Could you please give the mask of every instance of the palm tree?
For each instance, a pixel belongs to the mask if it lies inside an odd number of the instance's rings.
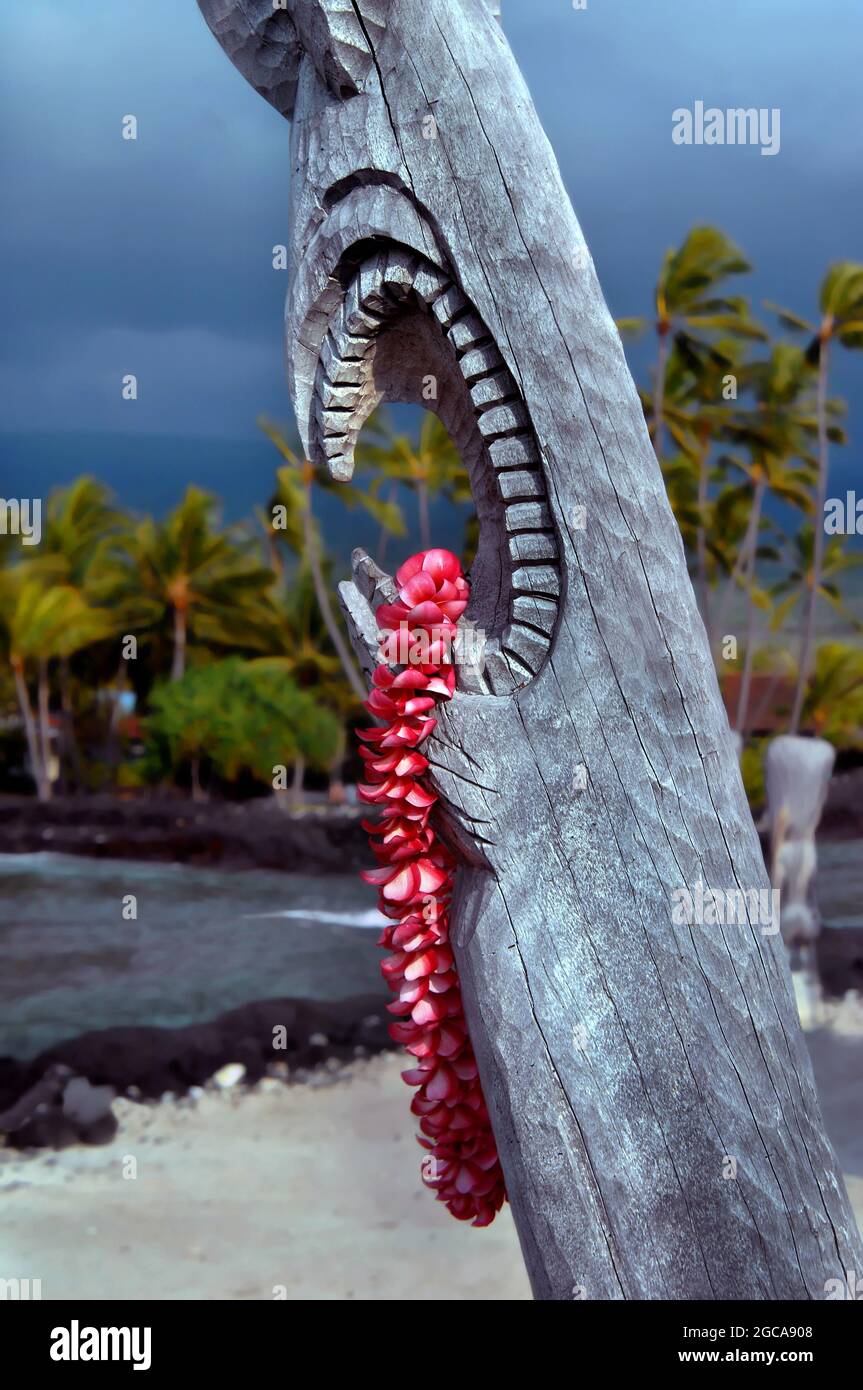
[[[129,527],[129,517],[114,507],[112,494],[106,485],[89,476],[82,476],[67,486],[52,493],[48,500],[41,551],[55,558],[66,583],[75,587],[89,604],[95,597],[94,589],[111,557],[118,553]],[[61,724],[60,753],[61,772],[65,779],[69,766],[80,770],[81,760],[77,743],[70,675],[70,655],[60,655],[58,666]],[[113,632],[117,631],[123,615],[112,605],[108,611],[114,620]],[[115,704],[111,722],[119,709]]]
[[[293,552],[304,557],[310,572],[319,609],[329,637],[354,694],[361,701],[365,700],[367,691],[344,637],[333,607],[324,571],[321,537],[313,506],[313,489],[315,485],[338,496],[349,507],[360,506],[391,531],[403,532],[402,514],[396,506],[358,488],[333,480],[325,470],[317,470],[310,461],[300,459],[277,426],[262,417],[258,423],[286,462],[276,471],[277,486],[269,507],[268,531],[284,539]]]
[[[818,648],[804,708],[804,718],[813,728],[816,736],[836,742],[845,747],[863,748],[863,651],[860,647],[840,642],[822,643]]]
[[[822,283],[819,300],[821,320],[816,326],[786,309],[776,309],[780,319],[789,329],[813,334],[807,349],[807,357],[817,368],[818,481],[816,497],[813,572],[802,630],[797,682],[789,732],[798,733],[814,646],[817,602],[821,587],[820,579],[825,547],[824,515],[829,471],[828,385],[830,350],[834,341],[850,349],[863,347],[863,264],[843,260],[830,267]]]
[[[359,702],[356,693],[346,680],[340,659],[330,650],[326,628],[321,629],[322,619],[310,569],[303,559],[290,586],[280,590],[274,599],[275,618],[269,652],[249,662],[250,669],[281,671],[291,679],[299,689],[313,691],[323,707],[334,713],[342,722],[342,732],[330,770],[331,800],[339,800],[340,773],[346,746],[344,723],[352,715],[356,715]],[[291,797],[295,805],[302,792],[306,758],[298,747],[295,753]]]
[[[147,517],[136,525],[124,542],[122,553],[105,566],[94,594],[100,602],[119,608],[146,628],[157,627],[166,617],[171,624],[171,680],[177,680],[185,673],[189,638],[214,648],[260,649],[265,643],[265,628],[271,617],[269,597],[273,574],[247,547],[241,546],[235,533],[217,528],[215,497],[191,484],[175,510],[160,524]]]
[[[746,445],[748,461],[731,454],[724,462],[744,474],[752,491],[750,516],[735,575],[746,589],[746,628],[744,665],[735,724],[738,732],[745,736],[753,665],[756,606],[767,610],[771,604],[767,593],[755,584],[763,503],[767,494],[806,513],[811,509],[810,491],[816,463],[809,444],[818,430],[812,409],[812,375],[804,354],[791,343],[776,343],[768,358],[745,366],[741,379],[754,396],[754,407],[726,423],[726,434]]]
[[[439,417],[432,413],[425,412],[416,442],[410,435],[396,433],[389,419],[382,413],[374,415],[356,451],[360,467],[375,469],[377,476],[370,489],[374,495],[386,481],[406,483],[415,490],[417,497],[419,531],[421,547],[426,550],[431,546],[430,500],[433,496],[443,493],[451,496],[454,489],[462,487],[468,478],[459,453]]]
[[[680,451],[672,460],[661,460],[667,489],[686,544],[695,552],[696,586],[701,611],[711,642],[710,565],[711,501],[709,493],[711,449],[715,441],[729,436],[730,424],[739,417],[735,398],[724,400],[724,382],[729,375],[741,375],[741,344],[729,337],[710,345],[691,342],[674,342],[666,364],[662,400],[663,423]],[[654,398],[646,391],[639,392],[651,431],[655,436],[656,420]]]
[[[75,480],[67,487],[54,491],[48,501],[41,550],[62,560],[66,579],[72,585],[84,589],[108,551],[117,545],[128,528],[128,517],[114,507],[110,488],[94,478],[86,475]]]
[[[775,608],[772,623],[774,629],[781,627],[797,603],[802,602],[804,623],[811,607],[811,596],[816,583],[817,528],[806,523],[793,538],[790,557],[786,574],[771,590],[772,598],[781,600]],[[817,565],[818,599],[829,604],[841,618],[844,624],[849,624],[857,631],[863,631],[863,625],[845,606],[837,579],[842,574],[863,564],[863,555],[845,550],[841,538],[835,537],[828,540],[822,551],[820,561]]]
[[[8,567],[0,575],[0,629],[6,656],[12,671],[34,779],[39,799],[45,801],[51,798],[49,662],[55,657],[66,658],[108,635],[112,622],[105,611],[91,607],[77,588],[62,581],[62,568],[50,556]],[[37,708],[34,714],[27,675],[35,666],[36,674]]]
[[[752,267],[733,242],[719,229],[709,226],[697,226],[691,230],[680,248],[666,251],[655,290],[655,329],[658,341],[658,349],[654,396],[655,402],[653,440],[657,456],[662,457],[664,444],[666,373],[671,347],[675,347],[683,361],[703,355],[706,338],[714,336],[754,339],[764,339],[764,330],[751,318],[747,299],[721,293],[721,284],[729,275],[747,273]],[[627,318],[618,324],[622,331],[638,331],[643,321]]]

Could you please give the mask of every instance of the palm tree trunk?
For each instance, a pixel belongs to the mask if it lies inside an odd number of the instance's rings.
[[[187,615],[185,609],[175,605],[173,612],[173,652],[171,674],[170,680],[175,681],[184,676],[186,665],[187,630]]]
[[[309,565],[316,597],[327,632],[341,663],[349,684],[359,700],[364,702],[368,693],[341,632],[332,607],[321,565],[311,504],[311,488],[306,484],[306,503],[303,513],[303,525],[306,555]]]
[[[47,661],[43,659],[39,661],[38,676],[38,721],[42,771],[42,792],[39,798],[46,801],[51,799],[52,787],[50,773],[50,718],[48,672]]]
[[[816,507],[813,520],[814,532],[813,564],[802,638],[796,689],[789,730],[790,734],[798,734],[805,695],[813,657],[818,596],[822,572],[824,541],[824,508],[827,489],[829,458],[828,453],[827,416],[828,342],[823,337],[820,346],[817,392],[817,419],[819,454],[819,466]]]
[[[722,637],[728,613],[728,608],[738,577],[745,577],[748,570],[748,559],[750,552],[757,544],[757,526],[761,515],[756,516],[755,499],[756,485],[747,528],[723,595],[715,630],[718,637]]]
[[[305,769],[305,758],[299,752],[294,759],[292,780],[289,795],[291,808],[296,809],[300,805],[302,798]]]
[[[772,707],[779,684],[782,679],[782,673],[774,673],[771,678],[759,702],[755,708],[751,721],[752,727],[756,731],[762,726],[762,722]]]
[[[20,658],[13,657],[11,663],[15,681],[16,693],[24,727],[33,780],[36,787],[38,799],[42,801],[47,799],[43,792],[45,780],[36,723]]]
[[[653,439],[654,447],[657,458],[661,458],[664,445],[664,402],[665,380],[668,351],[668,329],[658,329],[659,335],[656,380],[654,395],[654,424]]]
[[[61,762],[61,772],[64,792],[69,791],[72,785],[78,788],[81,782],[81,757],[76,735],[70,690],[69,669],[69,659],[63,656],[60,661],[60,686],[63,752]]]
[[[328,800],[331,805],[343,805],[346,800],[346,795],[343,777],[343,770],[347,752],[345,732],[342,728],[337,751],[329,767]]]
[[[735,722],[737,732],[745,739],[754,655],[755,607],[752,594],[757,560],[757,541],[765,484],[763,477],[756,484],[749,530],[749,544],[746,562],[747,591],[746,631],[744,664]]]
[[[421,479],[417,483],[419,522],[421,545],[423,550],[429,549],[431,545],[431,537],[429,507],[429,492],[427,480]]]
[[[190,767],[190,775],[192,795],[193,802],[200,803],[207,801],[207,796],[202,786],[200,778],[200,758],[192,757]]]

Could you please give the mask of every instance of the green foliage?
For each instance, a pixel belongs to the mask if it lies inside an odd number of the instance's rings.
[[[726,290],[727,279],[748,272],[750,262],[718,227],[696,227],[663,260],[655,290],[657,366],[652,390],[640,394],[692,572],[709,635],[719,653],[731,601],[739,594],[743,604],[742,642],[745,655],[736,721],[745,735],[751,674],[760,664],[769,631],[786,633],[787,647],[779,664],[797,671],[793,709],[788,711],[791,729],[797,729],[805,696],[808,723],[852,744],[855,740],[856,698],[833,669],[826,687],[813,660],[816,608],[832,607],[848,631],[860,632],[863,624],[845,602],[839,580],[862,559],[843,538],[824,539],[820,515],[826,491],[829,446],[847,442],[842,423],[846,403],[829,396],[828,349],[832,341],[848,348],[863,348],[863,265],[845,260],[830,267],[821,285],[818,323],[772,305],[784,330],[811,335],[807,346],[780,340],[758,351],[767,333],[751,314],[748,298]],[[786,535],[773,502],[796,511],[800,522]],[[644,328],[644,320],[621,319],[620,330],[630,335]],[[846,655],[840,666],[844,678],[850,658]]]
[[[758,739],[748,742],[743,748],[740,764],[744,786],[751,808],[756,812],[764,805],[766,800],[765,767],[766,739]]]
[[[835,339],[848,349],[863,349],[863,264],[849,261],[842,261],[833,264],[828,270],[820,286],[819,305],[822,317],[820,324],[815,324],[795,312],[768,302],[767,306],[776,313],[781,324],[789,330],[812,335],[806,351],[807,359],[814,364],[818,363],[823,345]]]
[[[430,500],[437,495],[447,496],[453,502],[472,501],[467,472],[458,451],[439,417],[427,411],[422,420],[418,440],[395,431],[387,415],[381,410],[373,415],[357,447],[357,460],[360,470],[374,472],[369,494],[376,497],[384,485],[407,484],[417,495],[419,538],[424,549],[432,544],[428,509]]]
[[[299,757],[318,769],[327,767],[340,746],[340,727],[334,716],[281,672],[233,658],[191,669],[178,680],[160,685],[151,696],[151,714],[146,722],[147,734],[167,746],[174,769],[188,762],[207,761],[225,781],[233,782],[246,770],[262,782],[272,783],[275,767],[289,766]]]
[[[388,533],[401,536],[407,534],[401,510],[396,503],[380,499],[375,486],[365,490],[349,483],[337,481],[324,469],[316,469],[309,461],[301,459],[286,440],[284,431],[262,416],[257,423],[287,462],[276,471],[277,487],[272,499],[266,525],[285,541],[291,550],[298,554],[303,550],[305,539],[303,518],[309,504],[309,496],[312,486],[335,495],[346,508],[364,510],[378,522]],[[362,471],[362,460],[358,457],[358,465]]]
[[[740,296],[728,294],[722,283],[730,276],[749,272],[750,264],[733,242],[720,229],[710,226],[695,226],[680,247],[666,251],[655,290],[656,329],[660,335],[673,334],[675,347],[682,361],[693,371],[709,354],[709,344],[717,338],[730,336],[736,339],[763,340],[767,336],[764,329],[751,317],[748,300]],[[635,320],[624,320],[627,330],[635,331]]]
[[[812,524],[803,524],[787,546],[785,574],[773,585],[771,592],[774,599],[779,599],[773,614],[772,626],[775,631],[785,624],[797,606],[807,595],[815,582],[815,539]],[[848,551],[840,537],[832,537],[826,542],[818,575],[818,598],[830,606],[852,629],[863,631],[863,625],[848,609],[843,599],[838,579],[842,574],[860,567],[863,563],[863,554]]]
[[[175,675],[183,674],[184,660],[178,659],[177,644],[189,638],[208,647],[259,651],[266,643],[265,633],[270,616],[269,592],[274,575],[249,545],[243,544],[237,531],[219,528],[216,498],[196,487],[190,485],[179,504],[162,523],[147,517],[132,528],[100,568],[99,580],[93,586],[96,601],[122,615],[124,629],[139,634],[158,628],[168,620],[168,631],[173,630]]]
[[[811,723],[817,733],[840,747],[863,750],[863,649],[845,643],[833,642],[822,644],[817,651],[814,671],[808,687],[803,719]]]
[[[81,591],[60,579],[62,570],[45,557],[40,557],[40,561],[20,564],[0,572],[0,630],[6,655],[13,667],[20,666],[22,670],[29,660],[46,661],[54,657],[65,657],[106,636],[111,629],[109,614],[89,605]]]

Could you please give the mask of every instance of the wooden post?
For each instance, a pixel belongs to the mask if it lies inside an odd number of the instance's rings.
[[[429,743],[448,831],[462,858],[453,936],[468,1017],[534,1294],[549,1299],[767,1299],[825,1297],[825,1281],[863,1268],[860,1240],[823,1126],[780,937],[752,911],[711,924],[675,920],[675,889],[731,900],[769,887],[682,547],[621,345],[553,155],[491,4],[480,0],[292,0],[278,11],[266,0],[198,0],[210,26],[242,73],[292,122],[291,285],[285,318],[290,395],[307,454],[346,479],[361,424],[380,400],[416,401],[439,413],[468,466],[482,530],[468,615],[487,635],[483,672],[460,671],[460,688]],[[365,669],[374,661],[375,631],[370,605],[388,584],[361,555],[342,596]]]
[[[817,852],[816,834],[824,806],[835,761],[835,749],[824,739],[782,735],[769,742],[765,760],[767,801],[771,852],[770,872],[773,887],[781,894],[781,933],[789,953],[799,1012],[813,1023],[821,998],[814,947],[821,925],[816,893]]]

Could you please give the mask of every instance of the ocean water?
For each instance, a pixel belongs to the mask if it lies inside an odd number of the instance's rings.
[[[88,859],[49,852],[0,856],[0,1056],[30,1057],[55,1042],[87,1030],[118,1025],[177,1026],[210,1019],[222,1012],[254,1000],[285,996],[333,1000],[356,994],[380,994],[382,1008],[390,997],[378,970],[382,954],[376,943],[383,920],[374,908],[374,892],[353,875],[312,876],[259,870],[231,871],[170,864]],[[823,918],[832,926],[863,925],[863,845],[853,841],[819,845],[819,894]],[[124,898],[136,899],[137,919],[124,919]]]
[[[375,943],[383,920],[374,909],[374,892],[353,875],[316,877],[257,870],[234,872],[169,864],[99,860],[44,852],[21,855],[0,855],[0,1054],[26,1058],[63,1039],[89,1029],[121,1025],[179,1026],[208,1019],[252,1000],[286,996],[331,1000],[367,993],[380,993],[382,1007],[390,998],[378,969],[382,953]],[[124,898],[136,898],[137,920],[124,920]]]

